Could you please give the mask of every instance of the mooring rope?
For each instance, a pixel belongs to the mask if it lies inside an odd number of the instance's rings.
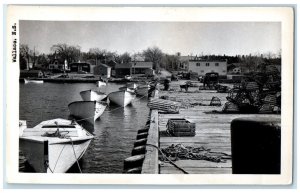
[[[182,168],[176,164],[166,156],[163,152],[158,146],[151,144],[146,144],[146,146],[151,146],[157,148],[155,149],[159,149],[158,150],[166,160],[169,160],[167,161],[173,165],[173,166],[181,171],[185,174],[190,174]]]

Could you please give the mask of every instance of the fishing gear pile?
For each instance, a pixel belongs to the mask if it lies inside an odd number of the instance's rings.
[[[281,113],[281,78],[280,73],[276,67],[272,65],[269,65],[259,72],[250,73],[240,84],[234,86],[234,88],[230,90],[226,99],[229,101],[224,104],[223,112],[230,113]]]

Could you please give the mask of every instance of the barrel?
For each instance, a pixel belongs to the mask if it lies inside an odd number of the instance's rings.
[[[232,170],[233,174],[280,174],[281,166],[281,128],[280,117],[276,118],[269,118],[250,117],[246,118],[240,118],[234,119],[231,123],[231,137],[232,159]]]
[[[130,169],[140,167],[142,166],[145,156],[146,155],[137,155],[129,157],[124,160],[124,170],[123,170],[124,172]]]
[[[140,146],[138,146],[134,147],[131,153],[132,156],[136,155],[145,154],[146,152],[146,146],[144,145]]]

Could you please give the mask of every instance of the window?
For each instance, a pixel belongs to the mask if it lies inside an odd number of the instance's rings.
[[[206,66],[209,66],[209,63],[206,63]]]
[[[197,65],[199,68],[200,64],[201,63],[196,63],[196,67]]]
[[[219,66],[219,63],[215,63],[215,66]]]
[[[204,71],[205,70],[201,70],[202,74]]]

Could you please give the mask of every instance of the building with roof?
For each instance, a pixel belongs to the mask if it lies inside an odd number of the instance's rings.
[[[79,73],[83,72],[90,73],[91,71],[91,64],[86,62],[74,62],[76,63],[71,63],[69,66],[71,72],[79,72]]]
[[[99,75],[106,78],[110,78],[111,76],[112,68],[109,66],[105,64],[101,63],[97,65],[93,68],[93,74],[95,75]]]
[[[219,74],[220,75],[227,75],[227,60],[204,60],[200,58],[195,58],[197,59],[190,59],[188,62],[188,71],[197,73],[197,74],[202,76],[206,74],[206,73],[215,72]]]
[[[138,61],[133,61],[128,63],[116,64],[115,67],[115,76],[118,77],[123,77],[127,75],[140,74],[148,74],[150,73],[148,72],[153,70],[153,64],[152,62]]]

